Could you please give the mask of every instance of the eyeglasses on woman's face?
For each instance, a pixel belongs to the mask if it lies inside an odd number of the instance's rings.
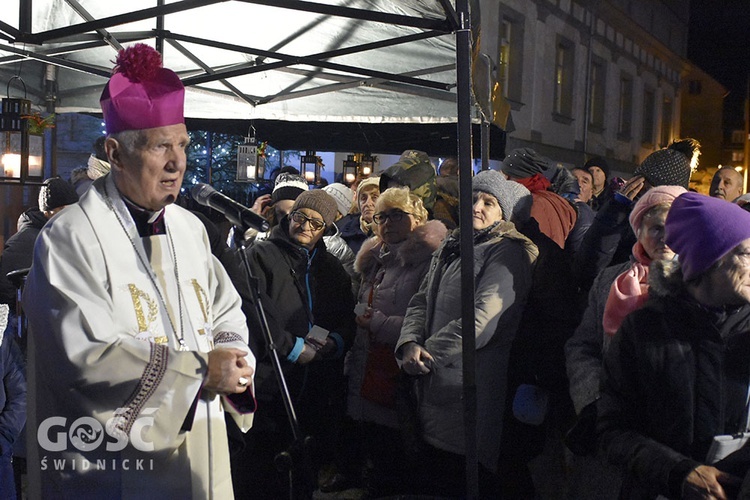
[[[373,221],[379,225],[384,223],[389,220],[395,223],[400,222],[406,216],[410,215],[410,213],[405,212],[398,210],[396,210],[389,213],[381,212],[378,213],[373,216]]]
[[[325,227],[325,222],[319,219],[311,218],[307,216],[301,212],[297,211],[293,211],[290,215],[291,219],[296,223],[302,226],[307,222],[314,231],[319,231]]]

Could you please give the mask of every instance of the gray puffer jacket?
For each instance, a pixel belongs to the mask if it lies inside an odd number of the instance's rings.
[[[327,250],[339,260],[346,271],[353,280],[358,283],[359,278],[359,274],[354,271],[354,264],[355,256],[354,252],[350,249],[345,240],[341,237],[339,229],[335,225],[331,225],[326,231],[323,238]]]
[[[475,241],[474,251],[477,406],[477,427],[479,460],[488,470],[496,471],[507,386],[508,357],[531,285],[533,265],[538,255],[537,247],[527,238],[517,231],[513,223],[502,221],[481,241]],[[437,448],[459,454],[465,454],[462,381],[461,279],[460,258],[455,250],[459,234],[456,229],[433,257],[428,274],[407,309],[397,346],[397,359],[401,354],[400,347],[409,342],[415,342],[424,347],[434,358],[428,374],[421,377],[418,390],[420,420],[424,441]]]

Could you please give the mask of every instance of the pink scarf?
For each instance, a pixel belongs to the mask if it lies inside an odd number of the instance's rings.
[[[633,246],[633,254],[636,260],[629,269],[618,276],[612,284],[604,310],[603,327],[605,334],[611,337],[616,333],[626,316],[633,311],[641,307],[646,301],[648,297],[648,274],[651,261],[639,241]]]

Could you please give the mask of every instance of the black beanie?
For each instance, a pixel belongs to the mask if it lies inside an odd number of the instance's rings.
[[[71,184],[59,177],[54,177],[44,181],[39,193],[38,206],[40,211],[50,211],[56,208],[77,203],[79,198],[74,188]]]
[[[650,154],[634,171],[634,175],[641,175],[653,186],[681,186],[686,189],[689,187],[689,182],[692,171],[690,165],[690,160],[683,154],[675,150],[667,149],[661,149]]]
[[[603,157],[596,156],[591,158],[585,163],[583,168],[587,171],[592,167],[598,167],[603,171],[605,175],[605,179],[609,179],[610,175],[610,169],[607,162]]]
[[[520,148],[514,150],[502,160],[501,171],[514,179],[523,179],[531,177],[537,174],[543,174],[549,169],[549,160],[530,148]]]
[[[280,200],[295,200],[299,195],[308,190],[308,185],[306,181],[302,176],[291,173],[281,173],[277,176],[274,187],[271,195],[272,203],[276,203]]]

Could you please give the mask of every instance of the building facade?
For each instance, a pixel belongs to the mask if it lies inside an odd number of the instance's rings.
[[[618,1],[530,0],[501,0],[497,2],[483,2],[481,51],[494,59],[496,75],[505,97],[511,105],[511,117],[508,128],[507,151],[520,147],[530,147],[564,166],[582,165],[590,156],[605,156],[615,174],[628,176],[640,161],[656,149],[667,145],[680,134],[680,94],[681,76],[686,68],[689,1],[622,0]]]

